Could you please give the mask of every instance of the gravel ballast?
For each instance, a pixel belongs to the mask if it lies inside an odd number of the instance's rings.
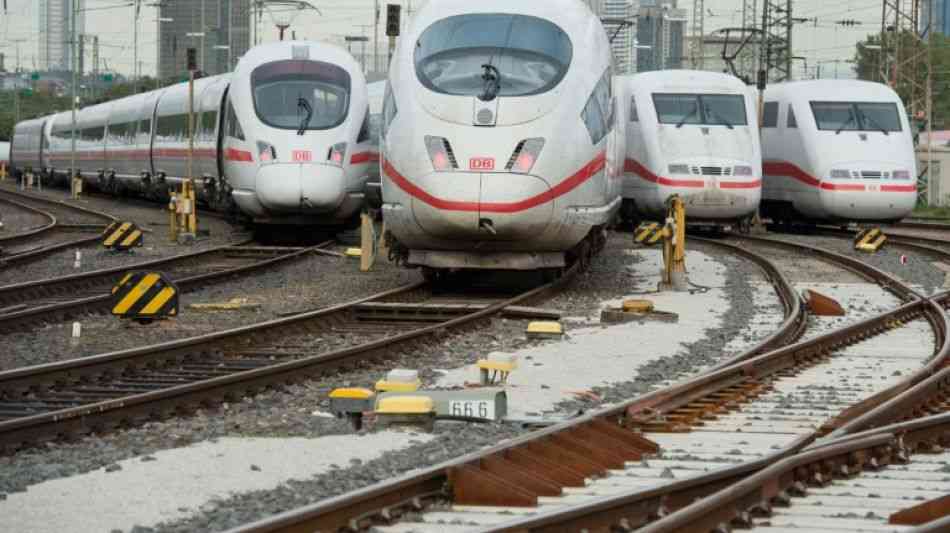
[[[338,386],[369,386],[392,367],[420,368],[425,384],[435,383],[446,369],[467,365],[488,351],[517,351],[546,342],[524,340],[525,320],[492,319],[490,327],[433,340],[420,348],[395,354],[393,360],[274,391],[268,391],[234,404],[197,412],[194,416],[150,423],[140,427],[87,438],[71,443],[56,443],[0,459],[0,469],[9,474],[0,479],[0,493],[22,490],[38,482],[105,468],[125,459],[155,455],[158,451],[226,437],[315,437],[352,433],[347,423],[326,417],[328,391]],[[346,465],[310,479],[290,481],[277,489],[241,494],[214,502],[194,502],[198,511],[194,517],[161,525],[141,524],[135,531],[216,531],[372,484],[419,467],[435,464],[520,434],[521,430],[506,426],[439,423],[434,440],[391,452],[364,464]],[[679,376],[684,376],[725,358],[769,330],[752,330],[749,325],[763,314],[782,316],[775,294],[761,290],[764,281],[758,269],[713,247],[694,246],[725,266],[726,277],[722,289],[729,303],[721,312],[730,319],[706,332],[705,338],[679,348],[674,355],[629,370],[634,379],[595,390],[606,403],[630,398]],[[602,301],[655,288],[644,285],[642,271],[655,272],[659,265],[632,263],[626,245],[629,235],[613,235],[606,251],[595,260],[593,267],[562,294],[542,305],[561,310],[571,317],[589,317],[598,313]],[[556,407],[564,415],[595,406],[593,401],[564,401]],[[350,271],[327,281],[336,288],[358,284]],[[234,294],[221,286],[205,290],[208,298],[225,299]],[[583,326],[566,320],[566,331]],[[128,524],[124,531],[131,531],[136,524]]]

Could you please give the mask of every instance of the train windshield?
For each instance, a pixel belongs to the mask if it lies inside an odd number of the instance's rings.
[[[886,133],[902,131],[899,112],[896,103],[890,102],[875,103],[861,102],[825,102],[811,101],[811,107],[819,130],[828,130],[837,132],[846,131],[878,131]]]
[[[303,131],[330,129],[343,123],[348,113],[351,82],[349,74],[338,66],[323,62],[304,60],[285,60],[264,64],[253,71],[251,80],[256,114],[266,124],[277,128]]]
[[[678,126],[689,125],[718,125],[730,127],[737,126],[746,126],[748,122],[744,97],[740,95],[664,93],[653,93],[653,99],[659,122],[665,124],[674,124]]]
[[[500,96],[525,96],[541,94],[551,90],[565,77],[572,60],[573,49],[569,36],[552,22],[530,16],[502,14],[474,14],[449,17],[435,23],[424,32],[416,45],[415,62],[418,78],[430,90],[443,94],[467,96],[480,96],[487,100]]]

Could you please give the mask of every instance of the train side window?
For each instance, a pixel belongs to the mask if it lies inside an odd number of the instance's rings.
[[[358,133],[357,143],[362,143],[367,142],[371,139],[370,126],[370,116],[368,110],[367,113],[362,124],[359,134]]]
[[[637,110],[635,97],[631,97],[630,104],[630,122],[634,123],[639,121],[638,112]]]
[[[387,134],[391,124],[395,117],[398,111],[394,96],[388,84],[387,83],[386,94],[384,101],[383,116],[383,124],[382,135],[384,138]]]
[[[792,105],[791,104],[788,106],[787,117],[787,128],[797,128],[797,122]]]
[[[778,102],[766,102],[764,106],[762,128],[776,128],[778,125]]]
[[[229,99],[226,118],[227,126],[227,136],[243,141],[244,141],[245,137],[242,129],[238,121],[236,113],[232,103]]]
[[[139,127],[138,134],[147,136],[151,135],[151,122],[150,118],[139,122]]]

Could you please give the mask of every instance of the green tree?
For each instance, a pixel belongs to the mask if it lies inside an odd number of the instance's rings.
[[[859,79],[889,83],[894,73],[887,65],[882,65],[883,50],[881,49],[882,43],[892,49],[892,44],[899,44],[905,58],[913,50],[926,45],[909,32],[902,32],[896,36],[892,31],[883,34],[869,35],[867,39],[858,44],[854,59],[856,71]],[[933,93],[934,129],[950,128],[950,38],[941,34],[934,34],[930,43],[933,68]],[[909,102],[912,89],[912,83],[905,69],[895,89],[905,103]],[[921,67],[916,74],[919,85],[925,87],[927,78],[926,61],[922,61]],[[899,43],[894,42],[899,39]]]

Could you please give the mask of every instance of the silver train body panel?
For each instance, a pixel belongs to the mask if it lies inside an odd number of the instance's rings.
[[[384,215],[389,231],[409,252],[409,265],[439,268],[475,268],[528,269],[563,266],[566,252],[585,238],[594,227],[605,225],[619,208],[621,147],[616,129],[609,122],[615,106],[611,93],[611,52],[601,23],[582,3],[570,0],[524,3],[491,0],[475,4],[460,0],[448,0],[426,6],[416,14],[393,59],[383,115],[382,164]],[[498,94],[488,99],[452,85],[482,75],[478,54],[469,59],[467,50],[440,49],[438,39],[426,39],[426,32],[451,31],[453,25],[479,34],[482,22],[484,29],[506,24],[524,26],[523,42],[499,49]],[[525,52],[519,49],[533,46],[528,40],[539,35],[558,40],[547,47],[563,51],[565,40],[572,46],[569,64],[548,61],[543,51]],[[543,89],[506,95],[504,77],[512,77],[518,56],[531,58],[512,85],[538,83]],[[433,59],[417,71],[416,53],[428,53]],[[429,51],[417,52],[416,42],[435,42]],[[585,115],[596,126],[593,134],[585,124]],[[425,70],[427,82],[419,75]]]
[[[623,111],[619,116],[627,122],[623,190],[626,217],[656,220],[666,216],[666,202],[674,194],[685,200],[688,221],[728,222],[752,216],[759,207],[762,180],[760,144],[756,100],[742,81],[730,75],[699,71],[678,70],[650,72],[617,77],[617,90]]]
[[[194,144],[192,171],[200,197],[213,208],[225,209],[232,204],[254,221],[267,224],[340,225],[352,219],[363,204],[363,189],[367,180],[378,175],[378,138],[370,129],[366,82],[356,61],[339,47],[320,43],[296,41],[267,44],[254,48],[241,59],[234,73],[199,79],[194,82]],[[81,109],[76,116],[76,170],[87,182],[109,192],[134,191],[160,198],[189,175],[188,83],[181,84]],[[16,124],[14,138],[15,166],[43,171],[53,177],[70,175],[72,164],[72,113],[68,112]],[[332,121],[320,122],[323,111],[333,112]]]
[[[849,80],[820,80],[787,83],[770,86],[765,95],[765,121],[762,134],[764,167],[763,214],[777,220],[800,220],[820,222],[877,222],[898,220],[910,214],[917,202],[917,172],[911,127],[901,100],[893,90],[882,84]]]

